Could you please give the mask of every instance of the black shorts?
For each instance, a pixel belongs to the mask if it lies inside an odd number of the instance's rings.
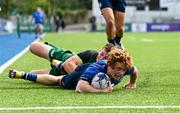
[[[111,8],[115,11],[118,11],[125,12],[125,9],[126,5],[127,5],[125,0],[98,0],[99,6],[101,10],[105,8]]]
[[[79,80],[80,80],[80,77],[84,71],[85,71],[87,67],[89,67],[90,64],[88,63],[84,64],[83,64],[79,66],[71,73],[63,76],[63,77],[59,83],[61,87],[65,88],[66,89],[75,89]]]

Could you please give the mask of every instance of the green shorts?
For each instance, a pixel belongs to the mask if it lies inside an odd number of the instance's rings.
[[[53,75],[54,76],[59,76],[63,75],[55,66],[51,65],[51,70],[50,68],[49,74]]]
[[[60,72],[55,66],[51,65],[51,69],[49,73],[50,74],[56,76],[66,75],[65,74],[65,73]],[[78,55],[73,55],[73,57],[77,58],[82,64],[82,61]],[[63,60],[63,62],[64,62],[64,61]]]
[[[53,48],[49,51],[49,57],[51,62],[53,58],[54,59],[59,60],[63,62],[64,62],[70,57],[74,56],[81,61],[82,60],[78,57],[80,56],[78,56],[74,53],[69,50],[66,50],[62,48],[53,46],[54,45],[49,45]],[[49,74],[57,76],[63,75],[55,66],[51,65],[51,69],[49,73]]]
[[[49,57],[51,62],[53,58],[54,59],[59,60],[63,62],[67,60],[68,58],[74,56],[72,55],[76,55],[74,53],[69,50],[66,50],[62,48],[58,48],[54,46],[51,47],[53,47],[49,52]],[[59,73],[59,71],[55,66],[51,65],[51,69],[49,73],[49,74],[58,76],[61,75],[62,75],[60,71]]]
[[[65,61],[70,57],[76,54],[70,51],[71,50],[66,50],[62,48],[52,48],[49,52],[49,57],[51,62],[53,58],[54,59],[59,60],[63,62]]]

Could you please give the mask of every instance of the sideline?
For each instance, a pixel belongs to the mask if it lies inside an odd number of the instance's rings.
[[[2,65],[0,67],[0,74],[9,66],[14,62],[25,53],[29,50],[29,45],[19,53],[12,58]],[[38,41],[41,39],[37,39],[32,42],[34,42]]]
[[[55,110],[60,109],[58,110],[69,109],[180,109],[180,106],[69,106],[65,107],[67,106],[63,106],[61,107],[24,107],[8,108],[0,108],[1,112],[3,109],[4,111],[13,110]]]

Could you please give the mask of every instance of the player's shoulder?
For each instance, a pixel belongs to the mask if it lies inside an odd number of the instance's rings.
[[[105,60],[100,60],[95,63],[99,64],[107,64],[107,60],[103,59]]]
[[[98,61],[92,64],[91,66],[99,69],[104,69],[107,65],[107,60],[102,60]]]

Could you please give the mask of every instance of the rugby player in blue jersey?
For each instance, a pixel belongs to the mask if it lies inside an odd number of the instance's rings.
[[[99,6],[101,10],[101,11],[106,23],[106,30],[107,38],[109,42],[110,43],[115,44],[118,48],[122,49],[124,48],[121,42],[121,38],[123,37],[124,29],[124,21],[125,15],[124,17],[125,13],[124,15],[125,12],[126,2],[125,0],[98,0]]]
[[[64,75],[57,77],[47,74],[40,74],[26,73],[22,71],[12,70],[9,71],[9,78],[16,79],[22,79],[32,81],[38,83],[49,85],[59,86],[64,88],[67,89],[75,89],[76,92],[85,93],[87,93],[112,92],[113,88],[113,86],[111,85],[108,87],[104,89],[98,89],[91,86],[91,82],[96,73],[102,72],[106,73],[110,78],[111,80],[111,84],[112,84],[116,85],[121,82],[121,81],[125,75],[130,75],[130,79],[128,83],[123,87],[128,88],[136,88],[137,71],[136,67],[132,65],[132,60],[128,53],[119,49],[113,47],[109,53],[108,52],[108,56],[107,60],[101,60],[92,64],[83,64],[77,67],[72,73],[65,75]]]
[[[38,9],[34,12],[33,12],[32,16],[34,20],[35,31],[36,37],[37,38],[41,38],[42,36],[43,30],[43,26],[45,15],[41,8],[39,7],[36,8]]]

